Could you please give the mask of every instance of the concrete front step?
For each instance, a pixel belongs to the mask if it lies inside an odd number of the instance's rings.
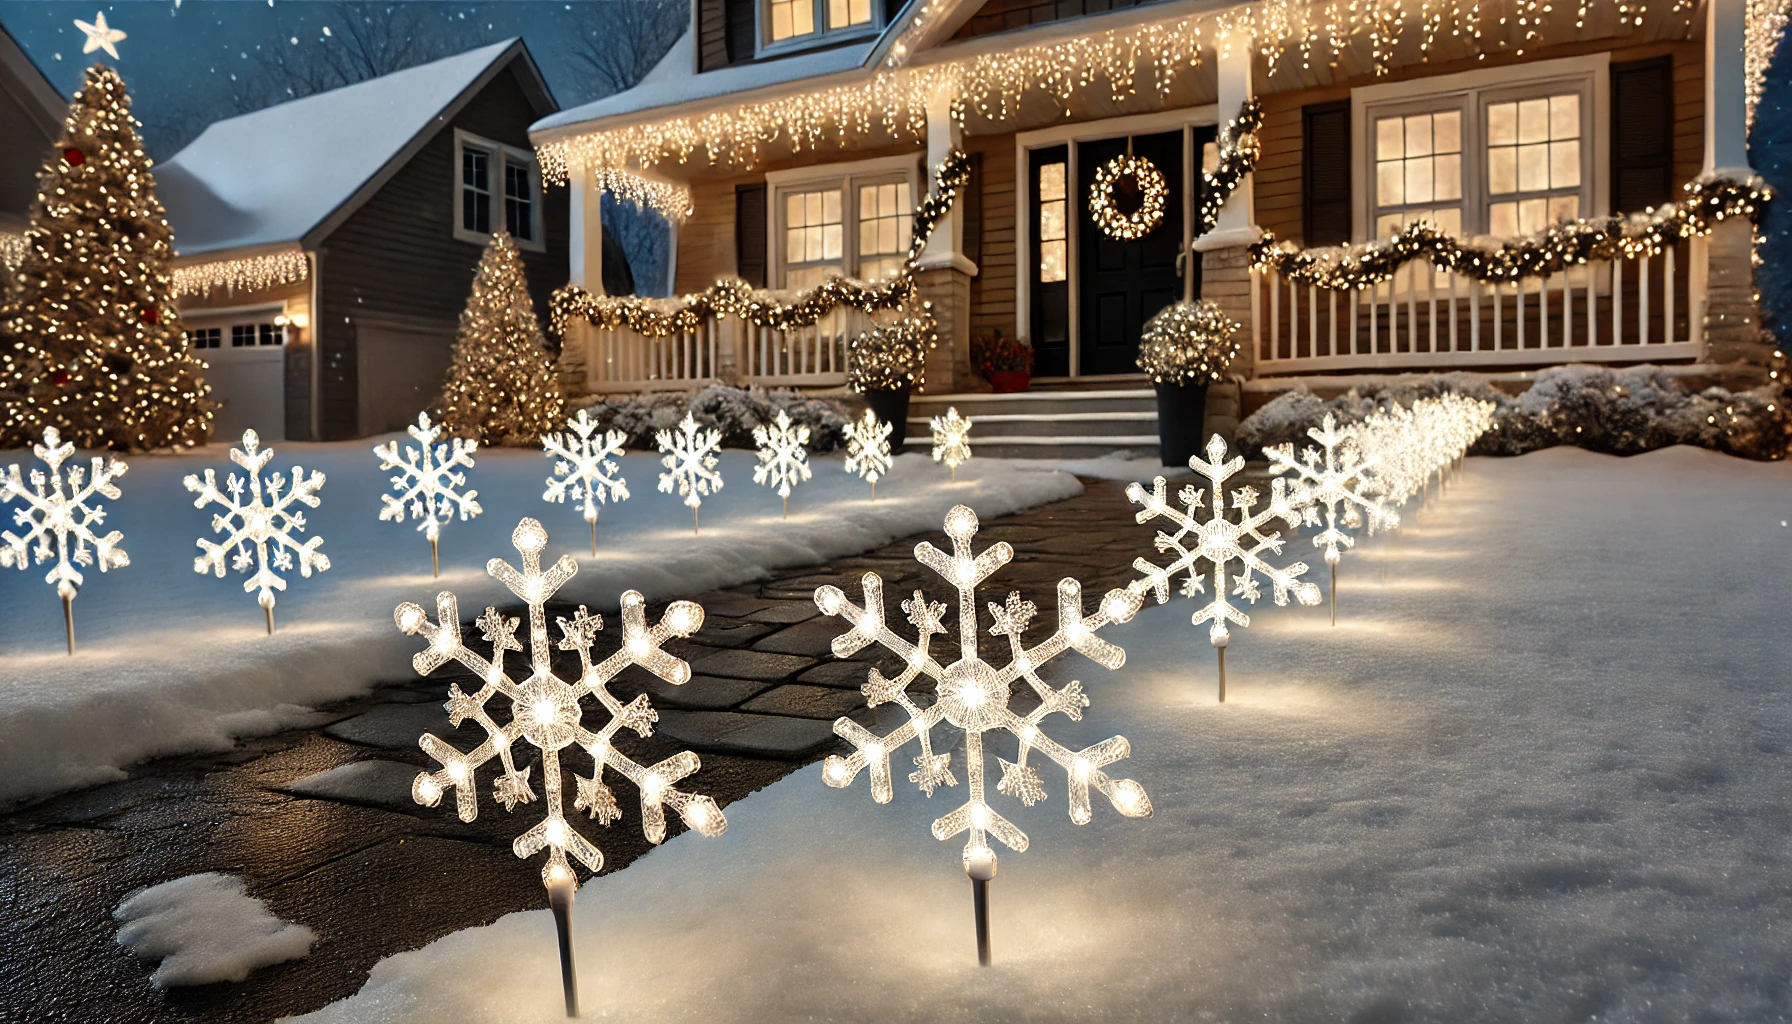
[[[1156,430],[1156,413],[1138,412],[1119,412],[1115,413],[1089,413],[1042,416],[999,414],[972,417],[972,444],[1006,437],[1082,435],[1104,437],[1116,435],[1133,435]],[[931,428],[927,418],[910,418],[908,425],[909,436],[930,435]]]
[[[968,393],[913,396],[910,405],[910,418],[923,418],[944,414],[948,407],[955,408],[963,415],[975,418],[985,415],[1026,415],[1037,416],[1118,412],[1149,412],[1155,415],[1155,393],[1147,389],[1106,389],[1079,391],[1034,391],[1000,395],[985,393]]]

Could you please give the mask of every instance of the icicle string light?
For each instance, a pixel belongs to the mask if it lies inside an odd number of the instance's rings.
[[[173,268],[173,291],[177,296],[193,295],[209,297],[213,290],[221,288],[232,294],[238,291],[255,292],[307,280],[309,276],[309,260],[302,251],[291,250],[276,253],[204,262]]]
[[[673,223],[681,223],[694,212],[693,191],[685,185],[648,179],[621,169],[613,168],[599,168],[594,170],[590,184],[593,189],[608,193],[619,200],[643,209],[651,209]]]

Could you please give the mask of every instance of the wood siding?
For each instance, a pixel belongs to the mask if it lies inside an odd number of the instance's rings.
[[[967,139],[967,150],[979,154],[980,174],[971,186],[979,192],[981,207],[980,250],[976,257],[979,273],[970,283],[970,323],[972,334],[999,329],[1008,336],[1016,336],[1016,278],[1017,264],[1015,136],[999,135]]]
[[[953,39],[967,39],[1034,25],[1066,20],[1143,5],[1151,0],[988,0],[954,35]]]
[[[528,128],[541,114],[532,105],[512,69],[500,73],[449,122],[438,127],[423,148],[322,243],[319,274],[320,306],[315,322],[319,336],[319,440],[360,437],[355,322],[361,317],[437,329],[450,340],[468,295],[482,246],[453,237],[456,216],[454,128],[529,150]],[[538,316],[545,317],[549,295],[568,280],[568,196],[564,186],[542,189],[542,225],[546,252],[521,250]]]
[[[46,133],[41,123],[42,113],[29,97],[15,94],[7,88],[8,80],[0,75],[0,140],[4,140],[4,146],[0,146],[0,225],[12,220],[22,226],[36,197],[38,175],[56,137]]]

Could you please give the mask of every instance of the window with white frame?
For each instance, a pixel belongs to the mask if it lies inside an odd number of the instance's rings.
[[[1364,103],[1361,135],[1367,166],[1365,226],[1372,237],[1385,238],[1420,220],[1457,237],[1484,234],[1513,239],[1539,233],[1556,224],[1594,213],[1594,105],[1603,68],[1564,75],[1541,74],[1535,65],[1522,65],[1498,75],[1478,73],[1401,84],[1409,89],[1372,87],[1358,91],[1373,98]]]
[[[539,173],[531,152],[491,141],[457,130],[455,134],[457,155],[455,237],[483,245],[497,229],[507,231],[522,248],[541,249],[540,204],[538,200]]]
[[[831,274],[842,274],[870,281],[886,278],[898,271],[907,257],[912,238],[914,207],[914,173],[906,168],[894,169],[889,161],[876,161],[874,166],[832,177],[775,183],[777,221],[773,244],[782,288],[803,289],[817,286]]]
[[[284,328],[273,323],[241,323],[231,325],[231,348],[239,348],[282,345],[286,341]]]
[[[765,0],[762,10],[763,38],[768,45],[799,41],[822,35],[866,31],[877,28],[877,9],[871,0]]]
[[[222,328],[213,327],[211,328],[198,328],[187,331],[187,336],[191,347],[197,349],[217,349],[221,347]]]

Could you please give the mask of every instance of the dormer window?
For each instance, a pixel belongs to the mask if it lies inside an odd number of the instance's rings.
[[[454,218],[454,238],[483,245],[497,229],[507,231],[520,248],[538,251],[543,249],[538,169],[531,151],[485,139],[457,129],[455,133],[456,187]]]
[[[876,29],[877,13],[872,0],[762,0],[762,19],[764,46],[781,48],[786,44],[796,44],[846,33],[857,34]]]

